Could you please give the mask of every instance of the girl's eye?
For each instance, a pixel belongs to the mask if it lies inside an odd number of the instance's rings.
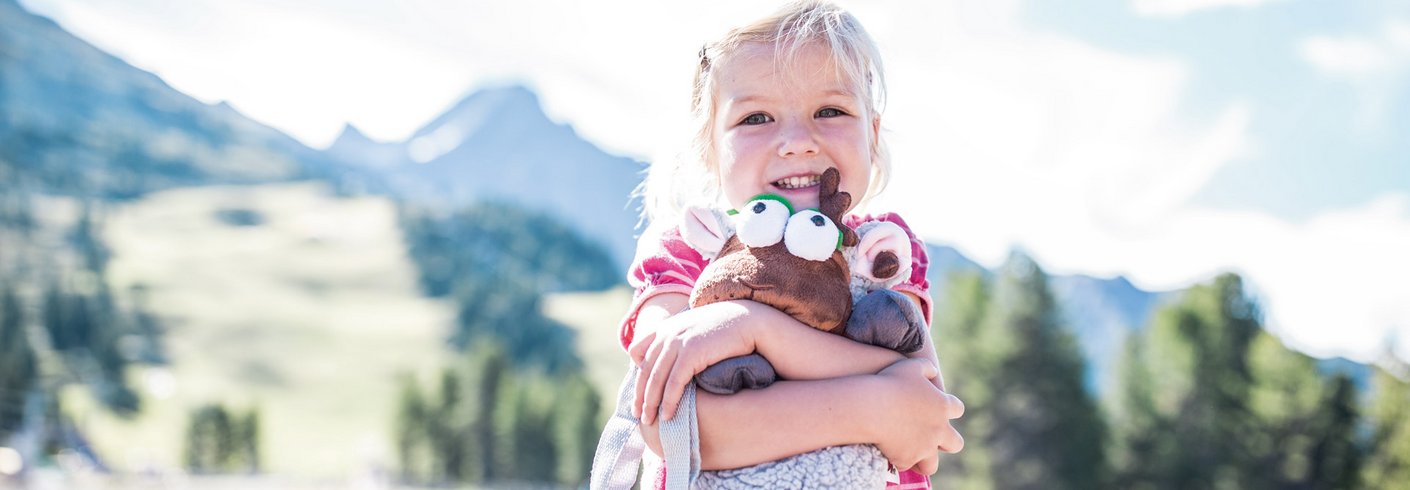
[[[754,113],[745,117],[741,122],[741,124],[748,125],[757,125],[767,123],[772,121],[772,118],[766,114],[762,113]]]
[[[839,109],[833,108],[825,108],[818,111],[816,117],[825,118],[840,117],[847,114]]]

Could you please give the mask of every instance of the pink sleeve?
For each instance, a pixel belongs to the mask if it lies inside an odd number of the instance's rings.
[[[639,241],[636,256],[628,272],[628,282],[635,290],[633,301],[619,327],[619,339],[624,349],[628,347],[633,339],[636,320],[641,307],[648,300],[660,294],[673,293],[689,294],[707,261],[682,238],[677,228],[672,228],[658,234],[644,233]]]
[[[927,476],[912,470],[907,470],[899,473],[899,483],[887,483],[886,490],[915,490],[932,488],[930,478]]]
[[[929,293],[929,283],[927,277],[929,261],[924,242],[917,237],[901,217],[897,214],[888,212],[876,216],[866,215],[848,215],[844,220],[845,225],[854,228],[867,222],[880,221],[888,222],[898,225],[909,237],[911,244],[912,267],[910,277],[898,284],[892,287],[893,290],[912,293],[920,299],[922,312],[928,325],[931,321],[932,316],[932,300]]]

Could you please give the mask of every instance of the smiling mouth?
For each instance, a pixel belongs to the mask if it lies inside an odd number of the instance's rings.
[[[809,175],[807,176],[797,176],[784,178],[773,182],[773,185],[783,190],[799,189],[811,187],[819,184],[821,179],[821,175]]]

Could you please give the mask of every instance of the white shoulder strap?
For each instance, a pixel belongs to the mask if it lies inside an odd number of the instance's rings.
[[[608,422],[600,439],[594,456],[590,485],[591,490],[628,490],[635,482],[645,446],[638,428],[640,420],[630,414],[639,370],[634,364],[628,371],[619,389],[616,410]],[[660,432],[666,464],[666,490],[686,490],[698,477],[701,469],[698,424],[695,406],[695,388],[692,382],[687,387],[677,411],[677,416],[669,421],[661,422]]]

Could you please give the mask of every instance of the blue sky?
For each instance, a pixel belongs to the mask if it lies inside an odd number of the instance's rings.
[[[911,1],[840,2],[855,12],[879,43],[887,65],[890,99],[882,122],[895,156],[897,178],[873,207],[897,210],[928,240],[956,247],[985,265],[998,265],[1014,246],[1032,253],[1050,272],[1126,276],[1147,289],[1177,289],[1231,270],[1247,277],[1265,307],[1269,328],[1290,344],[1314,355],[1375,359],[1395,331],[1401,356],[1410,359],[1410,226],[1410,3],[1315,0],[1145,0],[1086,2],[999,0]],[[732,25],[768,13],[777,3],[734,0],[681,4],[632,0],[604,3],[407,0],[297,1],[22,0],[23,4],[201,101],[224,102],[315,147],[326,146],[348,122],[375,138],[400,141],[477,86],[522,82],[539,92],[548,114],[609,151],[649,160],[666,159],[682,148],[689,79],[699,45]]]
[[[1195,116],[1232,100],[1248,100],[1257,115],[1249,130],[1260,140],[1279,143],[1265,146],[1255,155],[1230,161],[1192,200],[1213,207],[1263,210],[1290,219],[1306,219],[1321,210],[1362,204],[1377,194],[1410,189],[1410,103],[1405,60],[1409,46],[1382,39],[1389,23],[1399,19],[1401,29],[1410,28],[1410,4],[1387,2],[1282,1],[1250,8],[1209,9],[1178,16],[1140,15],[1129,3],[1105,2],[1074,10],[1061,3],[1034,2],[1025,22],[1120,52],[1143,56],[1173,57],[1189,63],[1196,75],[1191,81],[1186,112]],[[1315,38],[1362,40],[1394,59],[1378,62],[1393,66],[1367,67],[1363,73],[1329,72],[1308,61],[1303,45]]]

